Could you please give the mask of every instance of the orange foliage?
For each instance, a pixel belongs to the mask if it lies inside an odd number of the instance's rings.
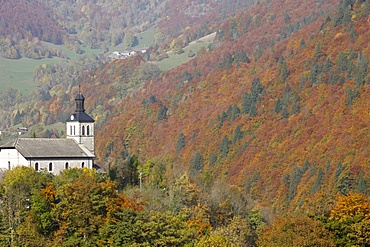
[[[337,200],[335,207],[331,211],[331,218],[340,222],[346,221],[348,219],[360,216],[360,217],[365,219],[370,220],[370,201],[368,196],[362,194],[350,193],[348,196],[340,195]]]
[[[45,188],[40,190],[41,195],[44,196],[48,203],[52,204],[55,200],[56,195],[56,191],[53,183],[47,183],[46,187]]]

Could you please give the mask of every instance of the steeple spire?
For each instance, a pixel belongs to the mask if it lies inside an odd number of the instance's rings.
[[[76,96],[75,100],[76,104],[76,107],[75,112],[85,112],[84,105],[84,101],[85,99],[80,90],[80,85],[79,88],[79,92]]]

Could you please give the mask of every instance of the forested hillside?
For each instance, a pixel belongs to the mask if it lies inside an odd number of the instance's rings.
[[[83,48],[99,48],[106,52],[111,47],[121,44],[128,48],[138,45],[137,35],[151,27],[155,26],[155,34],[153,38],[153,45],[160,45],[186,33],[187,42],[192,41],[209,33],[222,20],[239,12],[239,8],[244,8],[250,5],[252,1],[178,1],[164,1],[152,0],[132,1],[122,0],[113,2],[104,0],[92,1],[83,1],[65,0],[61,1],[37,0],[30,1],[22,0],[7,1],[3,0],[0,3],[0,43],[1,47],[0,56],[11,59],[17,59],[24,57],[38,59],[57,56],[62,57],[67,56],[59,49],[53,49],[39,42],[44,41],[56,44],[62,44],[77,53],[83,53]],[[214,24],[209,26],[210,19]]]
[[[369,70],[370,48],[370,3],[361,0],[299,1],[293,2],[268,0],[246,2],[230,1],[168,1],[151,3],[162,7],[156,31],[157,44],[151,47],[149,56],[136,56],[129,59],[106,62],[98,57],[87,58],[79,64],[61,66],[47,65],[36,68],[34,77],[40,88],[31,97],[35,101],[2,105],[13,112],[8,116],[2,116],[1,122],[12,126],[21,123],[49,125],[64,120],[73,108],[72,96],[76,94],[80,83],[86,98],[86,110],[96,119],[96,163],[107,170],[106,176],[85,171],[70,171],[58,178],[49,178],[50,185],[33,182],[27,194],[43,198],[42,212],[46,213],[47,222],[37,217],[22,221],[27,213],[17,219],[18,235],[24,229],[32,229],[32,224],[37,225],[38,236],[46,246],[68,239],[65,246],[87,243],[98,246],[134,243],[140,246],[212,246],[369,246],[370,204],[369,198],[370,168],[369,162],[370,82]],[[211,32],[217,33],[213,44],[197,53],[194,59],[169,71],[161,72],[152,61],[170,50],[178,52],[192,41]],[[73,191],[86,177],[95,187],[91,197],[86,201],[93,212],[104,212],[87,223],[85,218],[73,218],[73,222],[60,209],[65,206],[63,196],[73,195]],[[110,202],[120,197],[112,191],[116,188],[132,197],[122,199],[122,207],[109,209]],[[2,195],[15,186],[7,176],[2,185]],[[86,5],[86,11],[102,7],[106,5],[105,1],[97,1],[96,5]],[[98,198],[96,191],[106,191],[103,198]],[[63,132],[56,131],[47,135],[63,136]],[[45,189],[55,196],[48,200]],[[45,135],[35,127],[30,131]],[[141,229],[157,229],[148,233]],[[8,231],[7,240],[14,239]],[[71,6],[82,3],[72,1]],[[55,9],[62,7],[55,2]],[[127,221],[132,222],[128,231]],[[31,172],[18,170],[20,174]]]
[[[217,34],[223,45],[212,51],[145,84],[142,90],[127,98],[114,107],[109,123],[102,127],[97,145],[99,157],[103,163],[108,156],[114,165],[121,163],[127,153],[137,154],[143,162],[155,157],[166,164],[166,171],[170,177],[177,177],[187,172],[193,181],[205,190],[216,181],[223,179],[242,188],[248,196],[266,206],[271,205],[276,212],[282,213],[289,209],[298,209],[306,199],[312,197],[323,188],[330,193],[347,193],[352,190],[367,191],[364,187],[358,187],[358,180],[368,179],[367,151],[368,141],[368,117],[367,86],[368,80],[368,11],[367,3],[356,3],[352,10],[344,3],[336,5],[318,5],[313,2],[290,4],[291,9],[269,12],[269,9],[279,10],[279,4],[271,1],[230,19]],[[293,14],[304,13],[307,8],[313,11],[298,18]],[[153,171],[147,170],[147,177]],[[248,27],[240,23],[248,23]]]

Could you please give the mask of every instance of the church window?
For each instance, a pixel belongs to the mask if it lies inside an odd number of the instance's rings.
[[[85,135],[85,126],[82,126],[82,135]]]
[[[50,172],[53,171],[53,166],[52,162],[50,162],[48,168],[49,173]]]
[[[86,135],[89,136],[90,134],[90,126],[88,125],[86,129],[86,133],[87,131]]]
[[[82,161],[81,168],[84,168],[85,163],[83,162]]]
[[[39,171],[39,164],[36,162],[34,166],[35,171]]]
[[[72,128],[72,126],[70,126],[70,135],[73,135]]]
[[[68,169],[69,167],[69,163],[67,161],[65,164],[65,169]]]
[[[11,164],[9,160],[8,162],[8,170],[12,169],[11,168]]]
[[[75,126],[73,126],[73,135],[77,134],[75,132]]]

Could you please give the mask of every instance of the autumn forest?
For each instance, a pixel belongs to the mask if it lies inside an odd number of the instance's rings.
[[[22,166],[2,173],[0,183],[0,246],[360,246],[370,246],[370,130],[370,3],[365,0],[320,0],[288,1],[266,0],[234,1],[228,0],[168,1],[146,0],[136,1],[74,0],[54,1],[34,0],[0,1],[0,57],[9,60],[38,59],[58,59],[63,62],[38,64],[33,71],[34,90],[27,94],[16,88],[3,88],[0,93],[0,144],[17,137],[11,133],[21,126],[28,127],[29,136],[56,138],[65,137],[65,130],[56,126],[65,122],[74,106],[73,97],[81,87],[86,98],[86,110],[95,120],[95,137],[96,163],[102,170],[70,169],[57,176]],[[209,45],[187,55],[189,59],[181,65],[167,70],[160,69],[160,62],[180,53],[209,34],[216,35]],[[115,47],[135,50],[148,29],[154,33],[146,53],[125,59],[110,59],[107,54]],[[63,48],[80,55],[87,49],[99,49],[103,53],[72,60]]]

